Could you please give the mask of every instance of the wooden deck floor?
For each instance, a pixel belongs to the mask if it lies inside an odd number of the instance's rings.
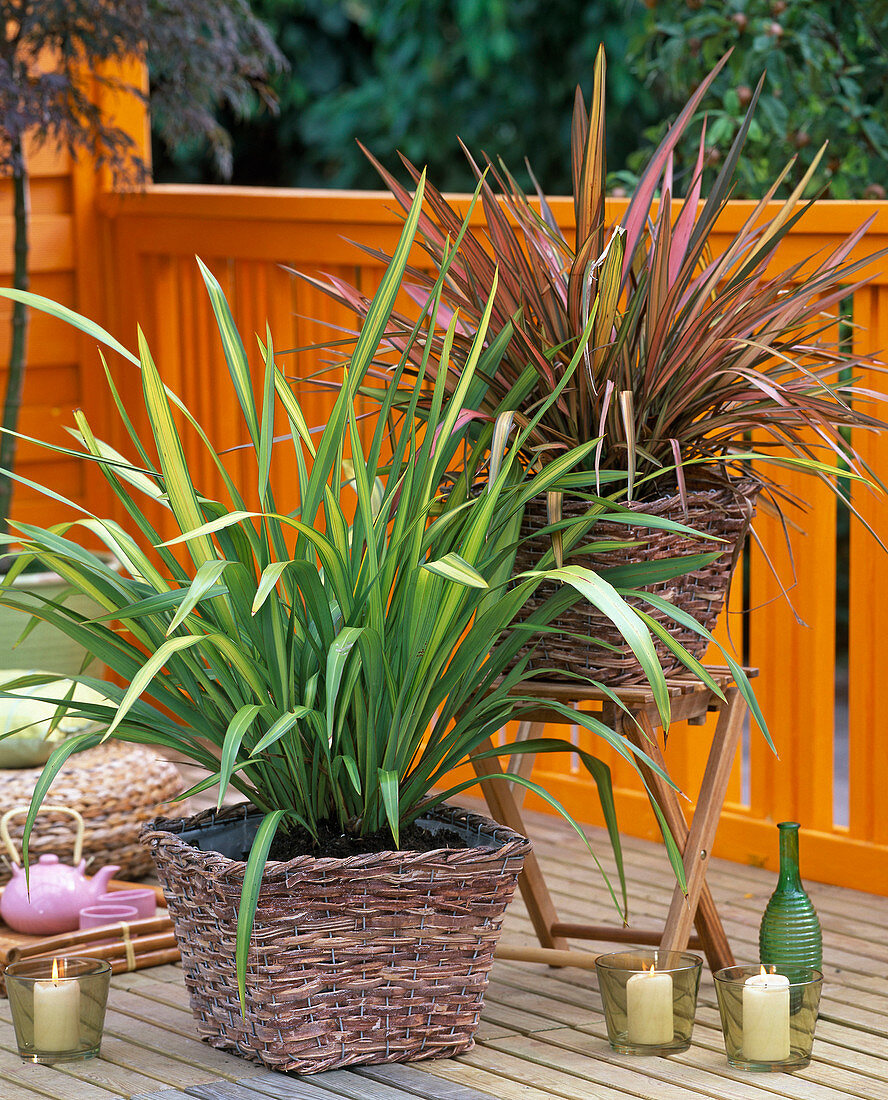
[[[332,1100],[404,1100],[410,1096],[434,1100],[546,1100],[551,1097],[587,1100],[722,1098],[729,1100],[769,1100],[772,1096],[822,1100],[853,1097],[888,1100],[888,899],[812,884],[809,888],[824,925],[825,983],[812,1065],[798,1074],[745,1074],[726,1065],[711,975],[705,967],[692,1047],[685,1053],[667,1058],[633,1058],[614,1054],[608,1047],[595,973],[496,961],[474,1050],[457,1059],[333,1072],[305,1079],[267,1073],[252,1064],[207,1047],[196,1039],[179,969],[170,966],[114,977],[101,1058],[47,1068],[24,1063],[17,1057],[7,1001],[0,1001],[0,1100],[104,1100],[139,1097],[143,1100]],[[613,914],[594,868],[571,833],[553,818],[530,815],[531,833],[563,918],[609,922]],[[758,919],[775,882],[772,873],[715,860],[708,876],[739,962],[755,961]],[[626,844],[633,921],[648,927],[662,919],[670,892],[670,872],[659,847],[629,838]],[[517,899],[508,912],[503,939],[513,943],[533,943],[524,907]],[[604,854],[605,840],[592,834]]]

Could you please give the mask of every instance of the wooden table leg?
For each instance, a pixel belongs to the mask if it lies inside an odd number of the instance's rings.
[[[660,940],[661,946],[679,950],[686,949],[690,941],[690,920],[696,927],[700,943],[711,969],[717,969],[734,964],[733,955],[713,898],[705,878],[705,866],[700,866],[698,860],[691,869],[687,855],[690,832],[679,797],[676,792],[648,767],[640,763],[649,789],[658,802],[668,826],[677,844],[685,855],[685,871],[690,893],[687,900],[677,886],[669,915],[678,908],[678,898],[687,920],[677,933],[668,924]],[[637,717],[642,730],[627,725],[627,737],[665,771],[665,759],[648,716],[642,711]],[[693,874],[697,904],[691,906],[690,879]],[[724,798],[723,792],[714,818],[716,825]],[[735,705],[729,697],[722,715]],[[710,760],[719,735],[717,731],[710,754]],[[741,729],[744,708],[741,704],[740,725]],[[703,800],[702,785],[698,809]],[[729,760],[733,763],[733,749]]]
[[[688,891],[687,900],[677,887],[667,918],[662,944],[666,949],[686,942],[704,885],[717,826],[721,813],[747,708],[744,700],[737,687],[726,690],[726,702],[720,712],[687,841],[684,851],[684,865]],[[726,939],[714,963],[710,959],[710,965],[726,966],[734,963]]]
[[[557,920],[557,914],[535,854],[532,850],[525,858],[523,871],[518,884],[541,947],[559,950],[566,950],[570,947],[566,938],[552,935],[551,927]],[[502,769],[496,758],[479,759],[472,757],[472,764],[481,781],[481,787],[489,809],[494,819],[521,834],[526,836],[526,829],[513,793],[512,785],[504,778],[484,778],[502,773]],[[480,752],[493,748],[492,740],[488,739],[478,747]]]
[[[733,956],[712,895],[705,881],[711,850],[747,708],[737,688],[726,689],[726,701],[719,716],[692,822],[689,828],[677,792],[646,765],[638,763],[683,855],[688,897],[676,886],[660,945],[665,949],[685,950],[690,940],[692,923],[696,925],[702,947],[713,970],[734,964]],[[541,947],[564,951],[569,946],[565,934],[569,926],[560,922],[534,852],[529,854],[518,882]],[[527,834],[513,784],[503,777],[503,765],[494,757],[482,760],[471,758],[491,814],[498,821],[520,833]],[[627,723],[626,731],[629,739],[665,771],[665,763],[649,716],[642,711],[636,715],[641,729]],[[519,756],[510,769],[514,775],[528,776],[534,755]],[[518,737],[537,737],[536,723],[522,723]],[[582,926],[587,938],[600,938],[589,934],[609,931],[605,928]],[[488,738],[478,751],[493,749],[493,742]],[[570,926],[573,939],[579,937],[578,926]]]

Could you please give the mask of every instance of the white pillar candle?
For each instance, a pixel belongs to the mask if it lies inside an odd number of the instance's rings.
[[[674,1038],[673,1007],[673,981],[671,975],[653,969],[631,976],[626,985],[628,1041],[632,1044],[645,1045],[661,1045],[672,1042]]]
[[[783,975],[765,972],[763,967],[761,974],[746,979],[743,991],[743,1053],[748,1061],[772,1062],[782,1061],[790,1057],[790,1000],[789,979]]]
[[[36,1050],[43,1052],[59,1052],[76,1050],[80,1042],[80,992],[78,980],[64,977],[64,969],[60,975],[57,960],[53,960],[53,976],[49,979],[36,981],[34,987],[34,1045]]]

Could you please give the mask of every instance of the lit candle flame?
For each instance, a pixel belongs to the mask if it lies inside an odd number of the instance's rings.
[[[59,973],[58,962],[57,958],[53,958],[52,971],[52,980],[55,985],[59,984],[58,983],[59,977]]]

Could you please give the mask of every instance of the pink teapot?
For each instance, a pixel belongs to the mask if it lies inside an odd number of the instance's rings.
[[[28,807],[17,807],[4,813],[0,821],[0,837],[11,857],[12,878],[0,895],[0,918],[10,927],[19,932],[42,935],[72,931],[78,927],[80,910],[96,903],[100,895],[106,892],[109,881],[120,868],[116,865],[106,865],[91,878],[85,876],[85,860],[81,859],[84,835],[84,823],[79,811],[65,807],[45,806],[43,810],[70,814],[76,819],[77,827],[73,858],[75,866],[60,863],[58,855],[42,854],[36,864],[31,864],[27,881],[20,857],[9,834],[8,822],[11,817],[27,812]]]

